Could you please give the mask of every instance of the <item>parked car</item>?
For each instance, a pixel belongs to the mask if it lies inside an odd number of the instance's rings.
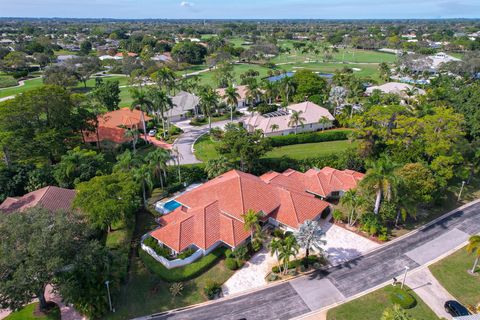
[[[455,317],[460,316],[465,316],[470,315],[469,311],[462,305],[457,301],[451,300],[445,302],[444,307],[446,312]]]
[[[156,129],[152,129],[148,132],[148,136],[153,137],[156,135],[157,131]]]

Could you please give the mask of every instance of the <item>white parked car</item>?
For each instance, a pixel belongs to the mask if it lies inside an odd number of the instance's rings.
[[[156,135],[157,131],[156,129],[153,129],[148,132],[148,136],[153,137]]]

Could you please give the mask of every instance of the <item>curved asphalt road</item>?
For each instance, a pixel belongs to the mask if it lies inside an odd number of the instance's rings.
[[[249,320],[288,319],[320,309],[353,296],[390,280],[404,271],[405,266],[414,269],[431,261],[466,241],[470,235],[480,233],[480,201],[477,200],[430,225],[419,230],[400,240],[384,246],[377,250],[346,263],[332,268],[276,285],[269,286],[264,289],[236,297],[223,299],[207,304],[196,307],[189,307],[149,316],[142,318],[159,320],[168,319],[193,319],[197,320],[218,319],[234,320],[245,319]]]

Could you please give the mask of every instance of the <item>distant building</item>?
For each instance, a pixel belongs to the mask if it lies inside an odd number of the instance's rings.
[[[286,135],[295,133],[295,127],[289,125],[293,111],[301,112],[301,117],[304,118],[303,125],[299,125],[297,128],[297,133],[317,131],[322,129],[331,128],[335,119],[327,109],[319,106],[314,103],[306,101],[302,103],[291,105],[284,109],[262,115],[258,113],[255,113],[246,120],[244,124],[245,128],[249,131],[262,130],[265,136],[271,136]],[[325,118],[329,121],[325,123],[320,123],[320,119]]]
[[[198,111],[198,107],[200,100],[196,95],[183,91],[182,91],[175,95],[172,99],[173,107],[165,113],[166,118],[167,118],[171,121],[177,121],[182,120],[187,118],[189,113],[194,113],[195,115]]]
[[[402,98],[408,98],[408,95],[405,93],[409,90],[413,90],[416,89],[416,94],[422,95],[426,92],[422,89],[418,89],[413,86],[409,84],[396,82],[390,82],[379,86],[372,86],[367,88],[365,92],[366,95],[371,95],[375,90],[379,90],[384,93],[389,94],[396,94],[400,96]]]

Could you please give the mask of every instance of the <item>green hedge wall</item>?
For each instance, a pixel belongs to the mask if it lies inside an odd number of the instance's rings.
[[[349,130],[329,130],[322,132],[316,132],[306,133],[292,134],[284,136],[275,136],[269,138],[270,142],[273,147],[277,147],[291,145],[300,144],[321,142],[341,140],[348,140],[348,135],[353,131]]]
[[[224,247],[219,247],[207,255],[190,264],[183,267],[168,269],[142,249],[139,249],[139,255],[147,268],[153,273],[168,282],[182,282],[196,277],[210,269],[217,261],[225,257],[225,251],[228,249]]]

